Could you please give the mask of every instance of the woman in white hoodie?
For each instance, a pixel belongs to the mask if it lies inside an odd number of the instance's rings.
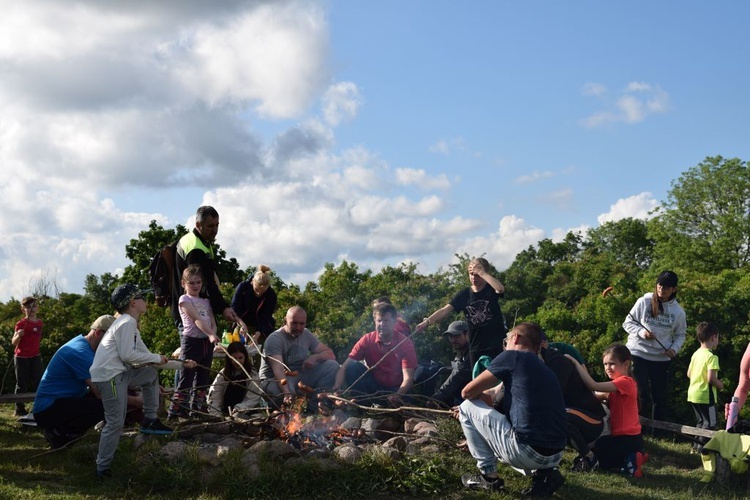
[[[628,334],[627,347],[632,353],[634,376],[637,382],[640,399],[640,413],[650,418],[664,421],[666,417],[667,384],[669,379],[669,370],[672,360],[677,354],[685,341],[687,328],[685,312],[676,300],[678,277],[673,271],[664,271],[659,275],[654,293],[647,293],[636,302],[623,323],[623,327]]]

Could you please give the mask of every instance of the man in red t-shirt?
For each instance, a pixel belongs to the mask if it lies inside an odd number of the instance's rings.
[[[385,303],[375,306],[373,313],[376,330],[364,335],[355,345],[346,360],[337,373],[334,389],[348,389],[357,393],[387,395],[390,403],[399,405],[401,396],[406,394],[412,389],[414,373],[417,366],[417,358],[413,343],[405,336],[395,331],[397,312],[393,305]]]

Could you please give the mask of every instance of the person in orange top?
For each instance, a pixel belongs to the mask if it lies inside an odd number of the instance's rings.
[[[43,374],[43,365],[40,353],[40,343],[42,334],[43,322],[37,317],[38,303],[36,298],[30,296],[22,299],[20,307],[25,317],[16,324],[11,343],[14,350],[14,361],[16,380],[15,393],[34,392],[38,386]],[[20,417],[27,415],[28,413],[23,403],[19,402],[13,415]]]
[[[613,343],[603,353],[604,372],[612,381],[604,382],[596,382],[581,364],[570,355],[565,355],[573,361],[585,385],[601,399],[607,401],[610,411],[610,435],[600,437],[586,459],[591,461],[592,465],[608,469],[618,469],[625,474],[638,478],[643,477],[642,466],[649,458],[644,449],[638,407],[638,390],[637,385],[631,374],[632,358],[629,349],[623,344]]]

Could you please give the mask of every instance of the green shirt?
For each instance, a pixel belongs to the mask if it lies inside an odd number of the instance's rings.
[[[688,402],[702,404],[715,404],[717,401],[717,392],[716,387],[709,385],[708,370],[719,370],[719,361],[717,356],[709,349],[701,347],[692,355],[689,368],[690,378],[690,383],[688,389]]]

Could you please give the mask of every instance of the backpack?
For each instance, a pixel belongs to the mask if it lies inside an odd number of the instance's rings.
[[[171,305],[174,285],[174,278],[176,271],[176,247],[179,240],[175,240],[159,249],[152,259],[149,268],[149,274],[157,305],[161,307],[166,307]]]

